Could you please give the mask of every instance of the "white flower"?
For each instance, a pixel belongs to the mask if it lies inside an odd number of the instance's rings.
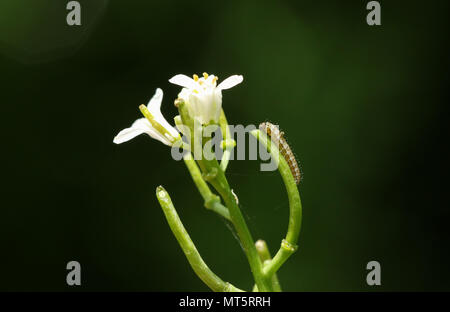
[[[197,119],[203,124],[207,124],[211,122],[217,123],[220,116],[222,105],[222,90],[230,88],[242,82],[244,78],[240,75],[235,75],[231,76],[216,86],[218,77],[216,76],[203,73],[203,77],[199,78],[197,75],[193,75],[193,79],[185,75],[180,74],[173,77],[168,81],[172,83],[183,87],[182,91],[178,95],[187,105],[190,116]]]
[[[113,141],[114,143],[119,144],[128,141],[141,134],[146,133],[151,137],[158,140],[167,145],[172,146],[174,142],[180,138],[178,131],[168,123],[161,113],[160,108],[163,96],[163,92],[159,87],[145,108],[144,104],[139,107],[146,118],[141,118],[136,120],[131,127],[120,131]]]

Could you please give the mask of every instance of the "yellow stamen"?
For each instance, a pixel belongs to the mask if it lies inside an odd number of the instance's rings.
[[[198,81],[199,77],[195,74],[193,76],[194,81]]]
[[[219,79],[217,78],[219,77],[215,76],[212,81],[212,83],[214,83]]]
[[[198,91],[194,89],[193,92],[197,94],[200,93]]]
[[[203,76],[206,80],[208,78],[208,74],[205,72],[204,71]]]

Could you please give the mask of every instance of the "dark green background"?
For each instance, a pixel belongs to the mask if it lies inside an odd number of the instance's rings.
[[[224,221],[202,207],[202,202],[182,162],[172,161],[169,148],[143,135],[120,146],[111,143],[114,136],[140,116],[138,105],[147,102],[158,86],[164,90],[163,112],[170,121],[177,112],[172,103],[180,89],[167,81],[175,74],[212,73],[223,79],[232,74],[243,74],[244,83],[224,92],[223,105],[231,124],[257,124],[268,119],[282,127],[302,166],[305,178],[299,188],[305,210],[299,250],[278,273],[284,290],[295,291],[450,290],[448,200],[444,200],[448,175],[448,109],[444,101],[448,75],[448,4],[444,2],[381,1],[382,26],[369,27],[366,23],[366,1],[264,1],[82,1],[82,26],[66,26],[66,0],[31,1],[3,0],[0,5],[0,79],[2,188],[0,202],[0,290],[41,291],[56,290],[183,291],[208,290],[193,273],[169,229],[155,197],[155,188],[161,184],[168,190],[183,221],[208,265],[222,278],[248,290],[253,284],[246,259]],[[274,253],[285,233],[289,208],[279,173],[260,173],[257,161],[233,161],[229,167],[229,182],[238,195],[254,238],[265,238]],[[372,259],[382,263],[382,287],[367,287],[365,266]],[[75,288],[66,285],[66,262],[77,259],[82,266],[82,286]]]

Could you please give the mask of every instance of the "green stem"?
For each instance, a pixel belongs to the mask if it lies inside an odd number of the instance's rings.
[[[281,246],[272,261],[264,266],[264,275],[269,277],[276,273],[281,266],[297,249],[297,242],[301,227],[302,215],[302,207],[300,197],[296,183],[289,166],[284,157],[281,157],[278,149],[274,144],[270,144],[270,139],[262,132],[258,130],[254,130],[249,132],[258,139],[267,149],[270,152],[273,159],[278,159],[278,169],[285,185],[289,201],[290,213],[287,233],[285,239],[282,241]]]
[[[263,266],[256,249],[253,239],[240,210],[235,200],[223,171],[220,168],[217,160],[208,161],[204,160],[204,163],[208,170],[208,180],[222,197],[229,210],[231,220],[237,233],[247,258],[254,278],[259,290],[262,291],[272,291],[270,281],[263,273]]]
[[[289,257],[297,250],[297,246],[294,246],[290,244],[284,239],[281,244],[280,248],[273,259],[269,262],[264,264],[264,275],[269,276],[273,276]]]
[[[270,281],[263,273],[263,266],[255,248],[253,240],[240,210],[235,200],[224,174],[224,170],[227,166],[220,167],[216,159],[210,160],[204,158],[196,160],[203,174],[203,178],[211,183],[216,190],[222,197],[229,212],[230,218],[237,233],[249,263],[255,281],[261,291],[271,291],[271,286]],[[194,157],[196,147],[198,147],[198,140],[201,145],[201,125],[191,119],[188,114],[186,109],[185,104],[182,100],[178,99],[175,104],[179,109],[182,122],[190,128],[191,136],[191,144],[194,148]],[[225,123],[224,122],[224,114],[222,114],[222,127]],[[200,140],[193,139],[197,136],[200,136]]]
[[[268,264],[270,263],[272,259],[267,244],[264,240],[258,240],[255,244],[256,248],[261,260],[264,264]],[[281,287],[276,273],[274,274],[273,274],[271,279],[272,283],[272,287],[275,292],[281,292]]]
[[[224,112],[222,108],[221,113],[219,120],[219,124],[221,129],[223,140],[222,149],[224,150],[220,164],[220,168],[225,172],[227,168],[231,155],[233,149],[235,144],[234,140],[230,137],[230,132],[227,120]],[[234,144],[231,143],[234,142]]]
[[[227,168],[229,161],[231,157],[232,150],[234,147],[236,143],[234,140],[229,140],[227,141],[222,141],[222,147],[224,150],[220,164],[220,166],[221,170],[225,172]]]
[[[225,282],[212,272],[203,260],[182,223],[177,213],[169,195],[165,189],[160,185],[156,190],[156,195],[166,217],[168,223],[172,231],[194,271],[203,282],[214,291],[223,292],[233,292],[242,291],[229,283]]]
[[[213,194],[205,181],[202,176],[201,172],[191,154],[186,152],[183,158],[186,165],[196,186],[204,200],[204,206],[209,209],[217,213],[228,220],[230,220],[230,215],[228,209],[220,203],[220,199],[218,195]]]

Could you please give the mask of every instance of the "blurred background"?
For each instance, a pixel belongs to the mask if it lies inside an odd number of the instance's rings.
[[[3,0],[0,4],[0,81],[2,161],[0,219],[0,291],[208,291],[207,287],[195,276],[170,230],[155,197],[155,188],[161,184],[169,191],[180,216],[209,267],[217,274],[240,288],[251,289],[252,279],[245,256],[223,219],[206,210],[183,162],[172,161],[169,148],[144,135],[121,145],[114,145],[113,137],[140,116],[138,105],[147,103],[157,87],[164,89],[163,113],[169,121],[177,114],[173,102],[180,88],[167,82],[174,74],[213,73],[223,79],[233,74],[243,74],[244,83],[224,92],[223,103],[230,124],[258,124],[266,119],[281,126],[302,167],[304,178],[300,186],[304,216],[298,251],[278,272],[284,291],[387,291],[450,290],[449,254],[448,163],[448,107],[444,99],[448,84],[448,3],[444,1],[406,3],[381,1],[381,26],[366,25],[367,1],[275,1],[271,3],[259,1],[130,1],[81,0],[81,26],[67,26],[67,0]],[[278,172],[259,172],[259,161],[234,161],[229,164],[228,176],[255,239],[264,238],[274,254],[287,229],[288,201]],[[66,264],[73,259],[81,263],[82,286],[66,286]],[[366,284],[366,264],[373,259],[381,263],[381,286],[371,287]]]

